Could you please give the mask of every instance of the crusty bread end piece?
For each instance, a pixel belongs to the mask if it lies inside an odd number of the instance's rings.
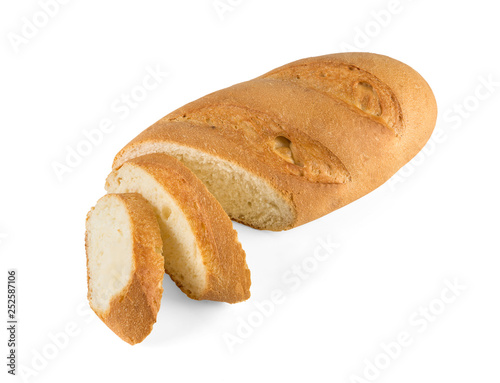
[[[163,267],[162,244],[160,229],[152,208],[147,201],[138,194],[108,194],[101,198],[88,214],[86,224],[86,241],[88,288],[88,298],[91,307],[101,320],[122,339],[132,345],[141,342],[151,331],[160,306],[162,294]]]
[[[152,154],[136,158],[123,164],[109,175],[106,182],[106,191],[114,193],[140,193],[153,207],[159,223],[163,241],[163,252],[165,263],[165,270],[176,284],[191,298],[199,300],[213,300],[234,303],[248,299],[250,295],[250,272],[246,264],[245,255],[231,222],[221,206],[204,185],[189,169],[176,159],[165,154]]]

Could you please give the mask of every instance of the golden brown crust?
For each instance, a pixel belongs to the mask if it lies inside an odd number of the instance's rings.
[[[184,287],[181,282],[171,273],[169,274],[174,282],[191,298],[199,300],[211,300],[235,303],[248,299],[250,295],[250,272],[246,263],[244,250],[243,250],[230,220],[220,205],[198,178],[178,160],[165,154],[151,154],[132,159],[129,164],[137,166],[146,171],[167,191],[181,209],[190,225],[200,249],[207,274],[207,284],[203,293],[196,295]]]
[[[169,143],[196,149],[229,161],[264,179],[288,201],[295,211],[295,221],[290,225],[278,229],[289,229],[325,215],[361,197],[381,185],[418,153],[430,137],[436,121],[437,109],[433,93],[423,78],[409,66],[388,57],[369,53],[345,53],[318,57],[297,61],[276,69],[258,78],[210,94],[184,106],[166,116],[131,141],[115,158],[114,167],[132,157],[143,144],[155,143],[157,147]]]
[[[109,308],[105,313],[95,309],[91,302],[91,307],[105,324],[123,340],[133,345],[142,341],[151,331],[160,307],[163,290],[162,283],[164,272],[163,266],[162,243],[160,229],[153,210],[149,203],[138,193],[126,193],[124,194],[108,194],[101,198],[116,198],[126,207],[130,221],[133,249],[134,266],[128,283],[122,291],[111,299]],[[87,267],[88,270],[88,234],[87,230],[86,235]],[[90,301],[90,280],[88,271],[89,301]],[[87,215],[87,221],[90,215],[94,208]]]

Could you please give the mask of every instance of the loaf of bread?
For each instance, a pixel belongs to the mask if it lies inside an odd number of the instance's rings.
[[[367,53],[342,53],[301,60],[276,69],[258,78],[212,93],[169,114],[143,132],[118,153],[112,166],[117,169],[128,160],[151,153],[166,153],[179,159],[202,181],[232,219],[259,229],[278,230],[290,229],[325,215],[363,196],[382,184],[418,153],[430,137],[436,121],[437,109],[433,93],[424,79],[412,68],[389,57]]]
[[[200,300],[212,300],[233,303],[249,299],[250,275],[245,259],[245,255],[231,221],[221,206],[197,177],[179,161],[173,157],[161,153],[141,156],[121,164],[107,177],[106,190],[111,193],[139,193],[152,205],[159,224],[163,243],[164,270],[189,298]]]
[[[163,274],[162,240],[159,226],[152,208],[147,201],[138,194],[108,194],[101,198],[88,214],[86,224],[86,239],[88,295],[90,306],[102,321],[122,339],[131,344],[141,342],[151,331],[161,303]]]

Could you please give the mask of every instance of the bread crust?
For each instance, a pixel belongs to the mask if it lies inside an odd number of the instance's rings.
[[[195,237],[198,246],[201,251],[202,260],[206,270],[206,285],[204,290],[199,296],[186,289],[178,279],[171,272],[169,275],[179,288],[191,298],[198,300],[210,300],[234,303],[246,300],[250,297],[250,272],[247,266],[245,253],[229,218],[221,206],[204,185],[193,173],[178,160],[166,154],[156,153],[135,158],[129,161],[128,165],[140,167],[153,177],[175,201],[181,209],[187,220]]]
[[[125,193],[123,194],[108,194],[101,198],[116,198],[126,209],[129,217],[133,247],[133,259],[134,263],[128,284],[110,300],[109,308],[104,312],[97,309],[92,305],[90,286],[89,257],[89,234],[87,229],[85,238],[87,258],[87,269],[88,297],[91,308],[106,325],[122,339],[132,345],[142,342],[152,330],[160,307],[163,290],[162,284],[164,272],[162,250],[162,241],[159,226],[152,208],[149,204],[139,193]],[[87,223],[94,209],[93,207],[87,216]]]
[[[260,77],[207,95],[174,111],[147,129],[121,150],[115,158],[114,167],[139,154],[145,154],[143,149],[154,144],[155,150],[168,152],[167,143],[188,147],[228,161],[265,180],[289,203],[295,213],[293,222],[284,227],[257,227],[261,229],[281,230],[293,228],[325,215],[365,195],[384,183],[421,150],[431,135],[436,122],[437,108],[433,93],[423,78],[409,66],[386,56],[368,53],[343,53],[300,60],[276,69]],[[276,148],[276,141],[284,139],[291,143],[284,153]]]

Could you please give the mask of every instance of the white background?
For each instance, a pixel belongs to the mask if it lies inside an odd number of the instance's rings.
[[[44,20],[38,1],[1,2],[0,20],[3,36],[0,47],[0,146],[1,186],[0,211],[1,295],[5,297],[7,268],[18,269],[19,365],[26,367],[25,381],[42,382],[137,381],[274,382],[499,382],[500,338],[498,217],[500,213],[498,173],[500,66],[498,13],[490,0],[464,1],[399,0],[394,7],[393,1],[306,1],[222,0],[229,8],[216,10],[212,0],[180,1],[86,1],[69,1]],[[87,307],[84,238],[84,215],[104,192],[103,185],[115,153],[139,132],[174,109],[205,94],[254,77],[296,59],[348,50],[374,51],[400,59],[420,72],[435,91],[440,113],[434,137],[423,153],[388,183],[366,197],[319,220],[285,233],[259,232],[235,223],[252,273],[251,300],[236,305],[191,301],[165,277],[163,303],[152,333],[142,344],[131,347],[112,333]],[[53,167],[66,161],[67,152],[86,140],[83,131],[97,129],[102,119],[111,119],[115,127],[76,165],[58,179]],[[113,109],[122,94],[130,93],[157,66],[168,73],[127,116]],[[256,307],[271,298],[273,290],[280,290],[284,297],[264,319]],[[314,264],[314,253],[325,255],[321,241],[338,244],[328,258]],[[453,294],[445,290],[448,304],[440,300],[447,283],[459,283],[464,289]],[[39,26],[30,38],[14,40],[30,30],[24,25],[35,17]],[[292,283],[293,264],[302,267],[304,261],[309,271]],[[393,343],[403,331],[412,341],[399,349]],[[5,360],[7,331],[0,332],[1,360]],[[247,336],[229,348],[227,335]],[[0,381],[18,381],[8,375],[3,361]],[[431,318],[424,320],[418,310],[431,306]],[[250,320],[255,328],[242,335],[242,323]],[[392,344],[390,356],[380,344]],[[492,81],[489,91],[482,83]]]

